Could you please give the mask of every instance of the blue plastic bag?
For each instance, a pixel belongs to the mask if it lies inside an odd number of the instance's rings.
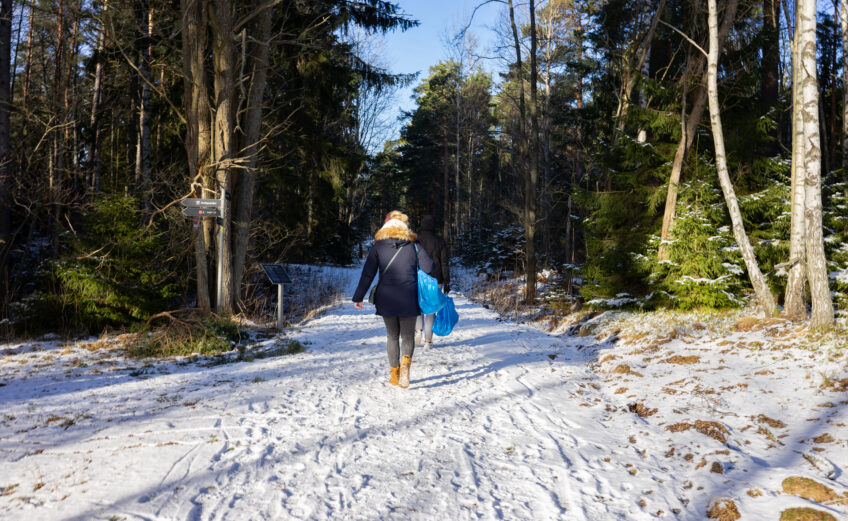
[[[439,289],[437,280],[423,271],[419,268],[417,272],[418,286],[418,299],[422,314],[426,315],[438,312],[445,304],[446,297]]]
[[[427,315],[437,313],[445,304],[447,297],[443,294],[439,288],[437,279],[424,272],[418,266],[417,273],[418,295],[419,306],[422,314]],[[416,244],[416,256],[419,248]]]
[[[445,305],[437,312],[433,327],[433,333],[439,336],[448,336],[452,331],[459,319],[458,313],[455,308],[454,302],[452,298],[445,296]]]

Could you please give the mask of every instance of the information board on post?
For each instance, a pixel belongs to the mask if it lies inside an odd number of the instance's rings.
[[[291,284],[292,280],[282,264],[260,263],[260,266],[263,270],[271,283],[276,285],[278,290],[277,329],[282,331],[283,327],[283,286],[286,284]]]

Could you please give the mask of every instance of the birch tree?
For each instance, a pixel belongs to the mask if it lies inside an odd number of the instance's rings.
[[[816,0],[797,0],[796,57],[799,61],[800,84],[799,85],[802,116],[803,138],[802,144],[804,175],[797,180],[799,184],[803,180],[805,192],[804,209],[806,258],[806,273],[809,284],[812,308],[811,327],[822,328],[831,326],[834,320],[833,307],[829,286],[823,239],[821,181],[821,160],[822,154],[819,132],[819,98],[816,62]],[[792,160],[802,159],[800,155]]]
[[[732,223],[733,234],[745,263],[748,274],[758,300],[769,315],[774,315],[777,309],[773,296],[757,263],[753,249],[747,236],[735,192],[728,173],[721,119],[717,83],[719,50],[718,39],[718,28],[716,0],[708,0],[709,51],[707,55],[707,87],[711,124],[715,150],[717,172]],[[726,8],[735,15],[737,0],[730,0]]]
[[[788,318],[806,318],[805,287],[806,276],[805,263],[806,248],[805,241],[805,189],[803,163],[801,159],[804,135],[801,94],[799,89],[801,82],[801,70],[799,66],[797,37],[798,33],[797,28],[791,39],[792,73],[792,130],[791,199],[790,245],[787,280],[784,302],[784,313]]]

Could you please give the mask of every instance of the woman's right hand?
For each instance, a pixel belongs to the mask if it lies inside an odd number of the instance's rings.
[[[354,305],[356,309],[361,310],[363,309],[363,302],[355,302]]]

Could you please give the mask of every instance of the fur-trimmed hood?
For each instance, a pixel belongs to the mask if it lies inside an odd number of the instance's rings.
[[[378,241],[386,239],[393,239],[406,240],[414,243],[417,239],[417,235],[409,229],[409,228],[404,222],[397,219],[391,219],[385,223],[381,229],[375,234],[375,240]]]

